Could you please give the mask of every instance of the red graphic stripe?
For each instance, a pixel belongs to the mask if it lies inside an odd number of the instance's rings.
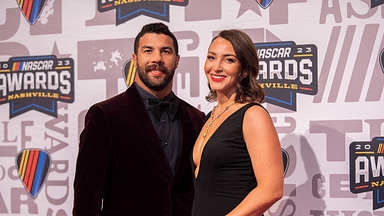
[[[24,183],[25,187],[27,185],[30,173],[30,170],[32,165],[32,161],[34,153],[34,150],[31,150],[30,156],[29,156],[27,164],[26,174],[24,178]]]
[[[369,186],[367,185],[364,186],[356,187],[356,189],[365,188],[367,188]]]
[[[60,98],[66,99],[70,100],[68,99],[72,99],[70,97],[60,96]]]
[[[20,62],[17,62],[16,65],[16,70],[19,71],[20,71]]]
[[[29,21],[31,10],[32,10],[32,6],[33,0],[30,0],[28,6],[27,12],[26,16]]]
[[[379,145],[381,149],[381,152],[379,153],[383,153],[384,152],[383,143],[380,143]]]
[[[33,160],[32,168],[28,184],[27,190],[30,191],[31,191],[32,185],[32,184],[34,177],[35,174],[37,161],[39,153],[39,150],[35,150],[35,154]]]
[[[300,89],[313,91],[312,90],[314,89],[309,88],[300,87]]]
[[[112,4],[108,4],[110,5],[105,5],[101,7],[104,8],[105,8],[113,6]]]
[[[26,11],[28,3],[29,0],[25,0],[23,4],[23,13],[26,14]]]

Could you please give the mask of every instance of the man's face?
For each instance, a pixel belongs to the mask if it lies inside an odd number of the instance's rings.
[[[139,45],[137,55],[133,53],[133,59],[135,66],[138,70],[139,80],[136,81],[141,87],[147,90],[160,91],[166,88],[166,89],[171,90],[172,88],[172,81],[175,70],[177,68],[180,57],[175,54],[175,50],[173,44],[172,38],[168,36],[163,34],[148,33],[141,37],[139,41]]]

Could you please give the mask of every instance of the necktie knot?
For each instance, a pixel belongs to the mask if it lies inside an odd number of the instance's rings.
[[[169,115],[171,118],[172,119],[176,113],[178,108],[177,100],[175,97],[173,97],[163,100],[161,100],[157,98],[149,98],[148,101],[149,109],[153,114],[155,118],[156,121],[160,121],[161,116],[164,111],[167,111]]]

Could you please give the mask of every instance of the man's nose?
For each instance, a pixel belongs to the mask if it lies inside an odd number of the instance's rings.
[[[161,63],[163,59],[160,51],[154,51],[152,57],[152,62],[157,63]]]

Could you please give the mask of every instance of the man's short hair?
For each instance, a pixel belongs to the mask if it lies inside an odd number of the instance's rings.
[[[151,23],[144,26],[143,26],[141,30],[138,34],[135,39],[134,46],[134,52],[137,56],[139,45],[139,41],[141,37],[148,33],[163,34],[168,36],[172,38],[175,51],[176,55],[178,55],[178,43],[176,38],[173,33],[169,30],[168,26],[160,22],[158,23]]]

